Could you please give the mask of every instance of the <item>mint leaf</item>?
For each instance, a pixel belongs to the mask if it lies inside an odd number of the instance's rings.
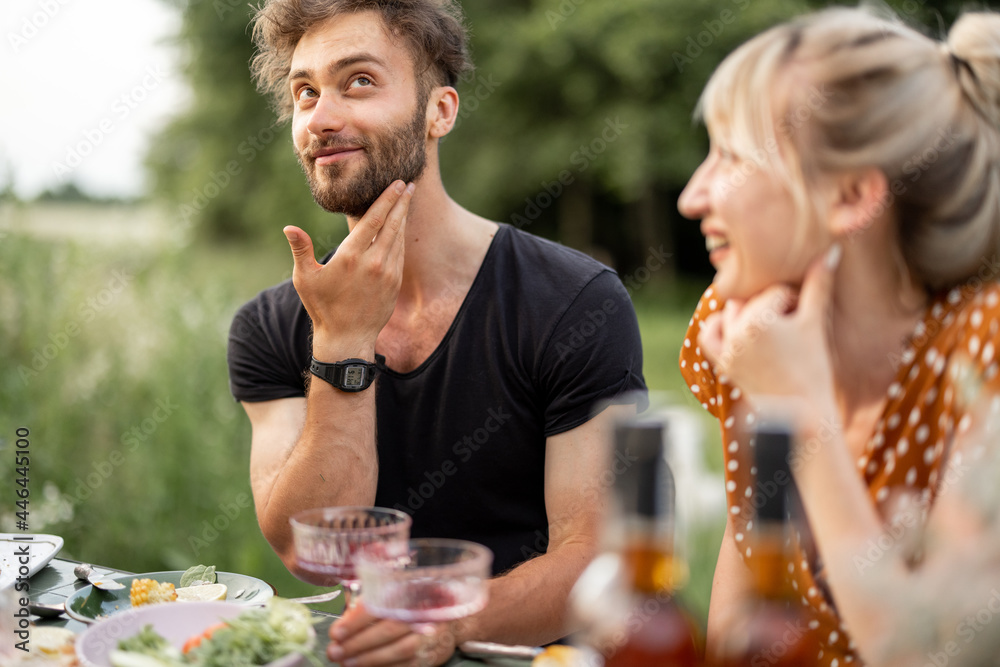
[[[216,583],[217,579],[215,566],[196,565],[185,571],[180,580],[179,587],[187,587],[193,585],[195,581],[200,581],[208,583]]]

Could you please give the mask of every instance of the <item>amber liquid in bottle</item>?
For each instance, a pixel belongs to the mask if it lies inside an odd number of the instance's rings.
[[[765,423],[757,428],[755,455],[758,482],[772,480],[777,484],[778,493],[768,494],[756,515],[755,528],[749,537],[753,558],[748,560],[755,595],[738,614],[738,619],[725,634],[720,645],[711,649],[715,659],[710,663],[716,667],[811,667],[819,664],[820,645],[816,631],[808,627],[812,618],[801,601],[801,595],[792,587],[787,564],[795,562],[790,538],[794,533],[797,509],[792,511],[797,498],[788,462],[791,440],[791,432],[783,424]]]
[[[627,640],[614,652],[605,659],[606,667],[694,667],[700,664],[700,653],[692,620],[673,598],[669,582],[673,579],[676,565],[672,556],[661,550],[637,544],[626,549],[624,555],[626,561],[633,570],[633,590],[636,595],[632,614],[626,623]]]
[[[626,527],[625,540],[620,552],[631,579],[632,609],[622,629],[624,638],[605,657],[606,667],[694,667],[701,664],[698,634],[692,621],[673,597],[684,565],[675,558],[673,546],[673,481],[663,455],[663,423],[620,426],[617,438],[619,447],[628,447],[630,455],[638,459],[629,474],[620,476],[616,488]]]

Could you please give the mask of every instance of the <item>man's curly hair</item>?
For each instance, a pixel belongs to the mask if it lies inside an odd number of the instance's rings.
[[[293,103],[288,84],[292,54],[302,36],[316,24],[338,15],[369,11],[378,12],[388,33],[403,40],[414,58],[422,95],[436,85],[455,86],[461,77],[472,69],[462,11],[455,0],[267,0],[256,11],[253,20],[253,39],[257,50],[251,62],[251,72],[259,90],[270,97],[281,122],[291,117]]]

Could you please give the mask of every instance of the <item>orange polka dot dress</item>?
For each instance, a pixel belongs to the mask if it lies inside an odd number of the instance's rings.
[[[890,359],[899,371],[888,389],[885,408],[856,467],[867,486],[873,503],[884,522],[889,521],[887,503],[895,487],[905,487],[919,494],[923,509],[931,507],[940,478],[945,453],[955,435],[970,429],[972,417],[966,405],[970,382],[979,388],[1000,389],[998,350],[1000,343],[1000,284],[976,280],[933,297],[926,312],[898,356]],[[680,355],[680,369],[695,398],[720,422],[724,452],[727,503],[737,549],[745,561],[754,557],[747,537],[752,526],[755,493],[752,442],[738,421],[741,417],[751,424],[755,418],[742,403],[741,389],[717,374],[699,350],[697,339],[702,321],[723,306],[710,287],[703,295],[690,322]],[[821,556],[800,549],[788,568],[792,586],[814,618],[809,625],[818,632],[822,643],[818,664],[836,667],[861,664],[847,627],[838,616],[825,579]]]

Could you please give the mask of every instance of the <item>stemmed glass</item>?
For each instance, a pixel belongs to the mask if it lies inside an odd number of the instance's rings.
[[[434,624],[460,619],[476,613],[484,608],[488,599],[487,581],[490,576],[493,553],[483,545],[460,539],[411,539],[403,549],[397,543],[380,550],[364,549],[355,561],[365,594],[365,607],[373,615],[382,618],[399,620],[410,624],[414,631],[426,637],[432,636]],[[421,646],[419,657],[421,665],[426,664],[425,646]]]
[[[361,582],[356,572],[355,557],[362,549],[371,548],[374,554],[383,549],[398,551],[405,550],[412,521],[411,516],[398,510],[376,507],[353,507],[347,506],[310,509],[296,514],[290,518],[297,564],[302,570],[317,575],[322,584],[331,586],[340,583],[348,592],[348,606],[353,606],[361,589]]]

